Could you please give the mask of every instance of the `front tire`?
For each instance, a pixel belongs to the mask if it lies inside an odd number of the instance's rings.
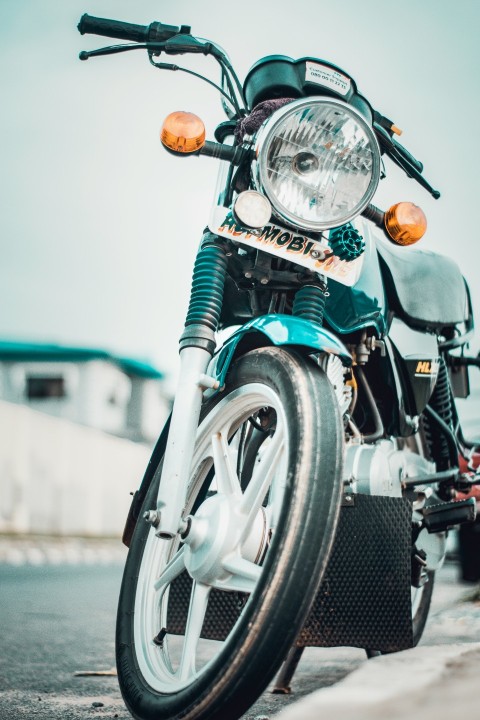
[[[117,663],[120,686],[126,703],[133,715],[141,720],[235,720],[257,699],[274,675],[303,625],[328,560],[338,517],[342,475],[343,433],[334,392],[324,372],[304,357],[278,348],[261,348],[240,358],[231,368],[225,390],[204,405],[198,432],[186,508],[191,529],[183,541],[158,539],[150,526],[140,521],[135,528],[123,578],[117,621]],[[211,606],[223,600],[229,604],[234,596],[243,607],[226,632],[223,642],[202,639],[212,621]],[[168,632],[177,608],[169,607],[169,594],[176,598],[174,584],[181,577],[192,577],[188,614],[182,639]],[[150,488],[141,513],[156,506],[158,480]],[[220,625],[225,621],[221,612],[212,619]]]

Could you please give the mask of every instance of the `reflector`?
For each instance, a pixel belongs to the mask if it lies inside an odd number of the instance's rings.
[[[235,202],[234,209],[235,214],[241,223],[248,227],[255,228],[262,228],[269,222],[271,215],[271,207],[270,203],[266,197],[255,191],[251,190],[247,190],[239,194]]]

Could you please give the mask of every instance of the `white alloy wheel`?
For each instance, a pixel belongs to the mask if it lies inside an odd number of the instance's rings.
[[[261,384],[251,384],[239,388],[218,404],[202,423],[198,431],[186,516],[190,512],[213,467],[212,486],[217,490],[203,501],[193,516],[189,516],[190,529],[185,541],[158,539],[152,527],[148,535],[138,580],[134,625],[135,645],[139,668],[150,686],[159,692],[172,692],[190,684],[206,665],[215,641],[200,639],[210,593],[213,588],[229,592],[253,592],[261,572],[258,562],[264,554],[268,539],[273,533],[282,499],[286,473],[285,457],[288,452],[284,412],[280,400],[273,390]],[[178,639],[165,638],[161,647],[153,642],[162,627],[168,628],[168,600],[170,584],[186,569],[193,580],[186,630],[180,649]],[[264,408],[274,409],[276,418],[274,434],[266,437],[259,450],[250,482],[243,492],[238,471],[240,453],[246,449],[241,435],[254,427],[247,421]]]
[[[137,720],[219,720],[239,718],[261,693],[277,671],[303,625],[323,575],[332,545],[340,508],[344,437],[337,403],[331,383],[321,368],[296,352],[274,347],[264,347],[247,353],[231,364],[224,391],[204,402],[195,447],[184,510],[178,526],[183,528],[182,537],[161,540],[140,516],[156,507],[162,450],[155,451],[146,477],[150,480],[130,545],[121,588],[117,618],[116,653],[119,682],[126,704]]]

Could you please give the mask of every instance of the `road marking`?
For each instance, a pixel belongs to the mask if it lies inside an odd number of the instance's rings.
[[[36,539],[22,539],[2,537],[0,541],[0,564],[15,566],[69,565],[99,565],[124,564],[127,552],[127,548],[118,540],[109,541],[81,539],[56,539],[52,540]]]

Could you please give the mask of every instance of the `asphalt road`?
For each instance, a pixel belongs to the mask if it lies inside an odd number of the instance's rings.
[[[131,718],[122,701],[115,675],[75,675],[82,671],[110,671],[114,665],[114,633],[116,606],[122,571],[122,565],[117,560],[110,564],[20,564],[16,565],[0,564],[0,720],[17,720],[36,718],[48,720],[78,720],[90,717],[126,720]],[[279,696],[266,692],[243,718],[250,720],[269,717],[303,695],[336,682],[366,661],[362,650],[347,648],[307,649],[297,672],[293,696]],[[427,643],[464,641],[472,631],[457,620],[444,622],[445,612],[466,588],[456,584],[456,568],[449,564],[438,578],[432,617],[425,635]]]

